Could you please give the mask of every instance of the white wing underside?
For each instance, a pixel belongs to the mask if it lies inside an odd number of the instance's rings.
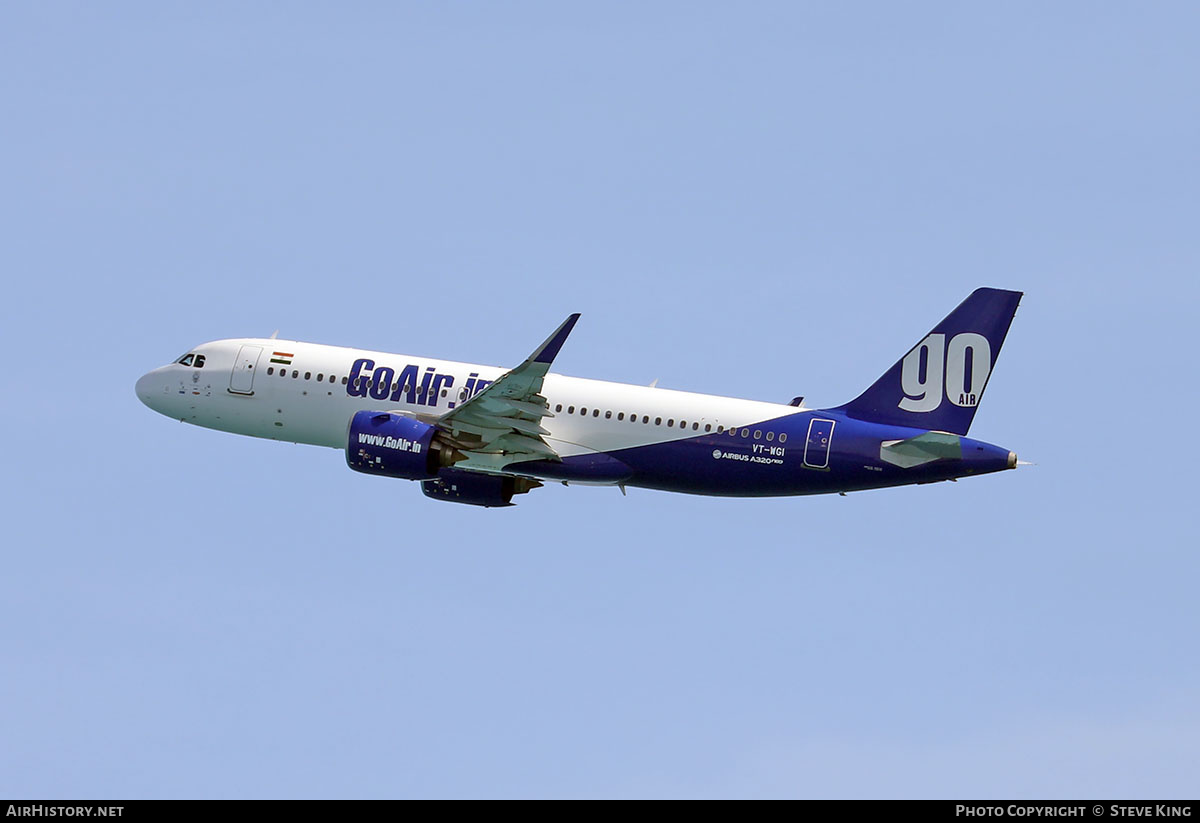
[[[482,391],[434,421],[450,438],[466,459],[455,463],[455,468],[487,472],[498,472],[513,463],[536,460],[561,461],[560,457],[545,439],[549,433],[541,424],[542,419],[554,416],[541,392],[544,380],[554,359],[580,316],[574,313],[519,366],[506,373]]]

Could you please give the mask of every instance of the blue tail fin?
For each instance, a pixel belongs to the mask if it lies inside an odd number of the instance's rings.
[[[1021,298],[1021,292],[981,288],[976,290],[876,382],[856,399],[837,408],[852,417],[866,421],[948,432],[963,435],[967,433]]]

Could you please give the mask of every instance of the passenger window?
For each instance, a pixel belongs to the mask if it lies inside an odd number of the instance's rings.
[[[329,381],[331,384],[335,383],[337,379],[335,375],[331,374],[330,376],[329,374]]]
[[[581,407],[580,409],[580,413],[582,416],[586,416],[587,412],[587,408],[585,407]]]
[[[667,424],[668,427],[672,427],[674,424],[674,419],[668,419]]]
[[[736,427],[731,427],[728,431],[731,436],[736,437],[737,435],[737,431]]]
[[[298,370],[293,370],[292,375],[293,378],[297,378],[299,374]]]
[[[599,415],[599,409],[593,409],[592,416],[594,417],[598,417]]]
[[[694,422],[692,426],[693,430],[694,431],[698,430],[699,426],[698,422]]]
[[[568,407],[568,414],[574,414],[575,410],[575,406],[571,405],[569,406]]]
[[[724,433],[724,429],[723,425],[718,425],[717,429],[717,433],[719,434]]]
[[[766,437],[767,441],[773,441],[774,437],[774,432],[772,431],[768,431]]]
[[[617,417],[618,421],[623,421],[625,417],[625,413],[623,412],[619,412]]]
[[[317,377],[318,382],[323,382],[324,377],[323,373],[319,373]]]
[[[606,419],[610,419],[612,418],[612,414],[611,410],[607,410],[605,413],[605,417]]]
[[[787,437],[786,433],[780,433],[779,437],[779,441],[782,445],[782,443],[786,442]]]
[[[660,417],[656,417],[655,420],[655,425],[661,425],[662,423],[662,418]]]
[[[307,372],[306,371],[304,380],[310,380],[311,378],[311,372]]]
[[[274,371],[273,367],[268,367],[268,375],[273,375]]]
[[[750,433],[748,429],[742,429],[741,432],[741,436],[746,439],[749,435],[749,432]]]
[[[557,412],[561,412],[563,408],[562,404],[556,404],[555,411]]]
[[[762,434],[761,430],[756,430],[754,431],[753,440],[757,440],[761,439],[761,434]]]
[[[206,360],[205,356],[198,354],[195,359],[194,366],[196,368],[203,368]]]
[[[193,354],[187,354],[178,361],[177,362],[182,365],[191,366],[193,362],[194,356]]]
[[[642,420],[643,424],[648,424],[649,422],[649,416],[644,414]]]
[[[686,429],[687,426],[686,421],[681,420],[679,424],[681,429],[682,428]]]
[[[341,382],[343,385],[347,385],[348,381],[348,377],[344,376],[341,378]]]

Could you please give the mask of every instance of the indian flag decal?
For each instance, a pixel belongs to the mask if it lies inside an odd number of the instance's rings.
[[[290,365],[295,354],[275,351],[272,355],[270,362],[285,365]]]

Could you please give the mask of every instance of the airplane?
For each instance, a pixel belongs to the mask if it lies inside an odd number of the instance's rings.
[[[807,409],[801,396],[782,404],[564,376],[549,371],[580,316],[572,313],[523,363],[511,369],[271,338],[225,339],[195,347],[172,363],[150,371],[136,382],[136,394],[146,406],[168,417],[224,432],[343,449],[350,469],[368,474],[419,481],[428,498],[498,508],[547,482],[656,489],[702,495],[752,497],[838,493],[950,480],[1016,468],[1016,453],[966,436],[1023,293],[982,287],[968,297],[855,400],[833,408]]]

